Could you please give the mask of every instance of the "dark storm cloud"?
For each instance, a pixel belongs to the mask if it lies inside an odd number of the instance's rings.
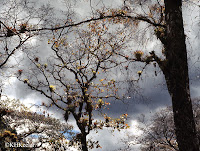
[[[111,105],[109,106],[109,110],[107,110],[105,111],[109,113],[108,114],[114,117],[118,116],[122,114],[127,113],[131,116],[132,116],[135,114],[137,115],[142,113],[147,114],[157,109],[158,108],[171,105],[170,97],[168,92],[166,89],[166,85],[162,83],[164,83],[164,82],[161,78],[159,82],[158,78],[154,83],[151,77],[147,79],[151,81],[149,82],[141,82],[141,84],[142,90],[140,95],[136,97],[134,97],[134,95],[129,98],[130,97],[126,97],[128,98],[122,101],[119,100],[115,101],[110,101]]]

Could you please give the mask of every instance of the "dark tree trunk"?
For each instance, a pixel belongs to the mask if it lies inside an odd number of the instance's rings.
[[[165,76],[166,81],[168,89],[172,99],[173,112],[174,116],[175,130],[178,146],[180,151],[199,151],[199,142],[197,138],[195,124],[193,116],[192,104],[190,94],[189,83],[188,70],[187,53],[185,39],[183,23],[182,12],[182,0],[165,0],[166,30],[166,42],[164,45],[166,53],[166,59],[163,63],[161,68]]]
[[[81,147],[82,151],[88,151],[87,140],[87,138],[86,138],[88,134],[89,133],[86,133],[85,127],[83,123],[79,122],[81,115],[82,114],[78,115],[74,112],[76,111],[74,110],[70,110],[70,111],[73,115],[76,121],[76,123],[79,128],[81,132],[82,133],[77,134],[76,138],[81,142]],[[67,122],[69,114],[69,113],[67,110],[64,117]]]
[[[82,151],[88,151],[87,144],[87,142],[86,135],[83,135],[82,133],[80,140],[81,138],[81,141]]]

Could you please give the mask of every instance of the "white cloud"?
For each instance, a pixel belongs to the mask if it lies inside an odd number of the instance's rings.
[[[137,136],[139,136],[143,134],[143,131],[138,128],[139,124],[137,120],[132,120],[131,123],[130,129],[126,130],[129,132],[130,132],[130,134]]]

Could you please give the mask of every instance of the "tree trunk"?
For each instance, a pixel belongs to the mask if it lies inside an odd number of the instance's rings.
[[[166,81],[169,93],[170,93],[172,100],[173,111],[174,117],[175,130],[178,146],[180,151],[199,151],[199,142],[197,138],[195,124],[193,115],[192,104],[190,94],[189,83],[188,70],[187,53],[185,39],[183,23],[182,12],[182,0],[165,0],[165,7],[166,29],[166,42],[164,45],[166,53],[166,59],[163,63],[163,67],[161,68],[165,76]]]
[[[87,142],[86,135],[82,134],[81,137],[81,141],[82,151],[88,151],[87,144]]]

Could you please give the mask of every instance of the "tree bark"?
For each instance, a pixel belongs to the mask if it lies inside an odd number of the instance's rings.
[[[178,146],[180,151],[199,151],[199,141],[197,137],[196,132],[195,124],[193,115],[192,104],[190,95],[189,82],[188,70],[187,53],[185,39],[183,22],[182,13],[182,0],[165,0],[165,9],[166,31],[166,42],[164,46],[166,53],[166,59],[163,63],[161,68],[165,76],[166,81],[169,93],[170,93],[172,100],[173,111],[174,117],[175,130]]]
[[[83,123],[79,122],[81,115],[82,114],[78,115],[75,113],[75,110],[70,110],[70,111],[73,115],[76,121],[76,123],[81,132],[82,133],[77,134],[76,138],[77,136],[77,138],[81,143],[81,147],[82,151],[88,151],[87,140],[87,138],[86,138],[88,134],[89,133],[86,133],[85,127]],[[66,121],[68,120],[68,114],[64,114],[66,115],[64,116]],[[67,110],[66,113],[68,112]]]
[[[82,151],[88,151],[87,142],[86,135],[82,134],[81,137],[81,141]]]

